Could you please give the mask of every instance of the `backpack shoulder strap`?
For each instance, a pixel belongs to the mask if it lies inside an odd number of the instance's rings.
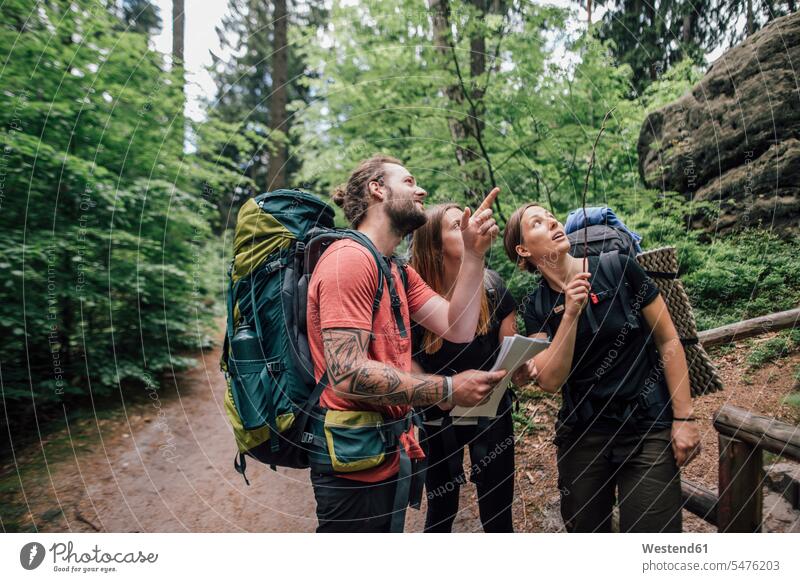
[[[500,297],[500,289],[504,287],[501,276],[494,271],[488,268],[484,269],[484,285],[487,296],[490,302],[490,313],[493,313],[499,307]]]
[[[599,270],[604,273],[604,276],[616,286],[616,292],[622,305],[626,320],[634,327],[638,327],[638,318],[634,316],[629,294],[621,264],[622,258],[618,251],[612,251],[603,253],[599,256]]]
[[[551,295],[543,279],[539,288],[534,297],[533,306],[534,314],[538,319],[544,323],[546,331],[551,338],[554,336],[551,326],[549,323],[549,314],[552,309],[552,301],[549,301],[550,295]],[[547,295],[550,305],[549,310],[545,305],[545,295]]]
[[[407,337],[408,333],[406,329],[401,310],[401,302],[395,286],[390,264],[377,249],[369,238],[362,233],[356,230],[346,231],[348,237],[359,242],[368,249],[372,253],[382,277],[386,282],[389,289],[391,305],[397,327],[402,338]],[[381,277],[379,274],[379,284],[373,305],[373,310],[376,311],[380,304],[383,292],[383,288],[380,283]]]
[[[408,289],[408,281],[407,266],[407,262],[399,257],[393,256],[391,260],[397,266],[403,287],[407,291]]]
[[[314,229],[310,233],[308,240],[305,246],[304,273],[310,277],[319,259],[324,252],[323,248],[338,240],[349,239],[359,243],[366,247],[371,253],[378,267],[377,272],[378,282],[376,292],[373,301],[372,310],[373,314],[378,310],[382,296],[384,287],[384,272],[380,267],[380,261],[374,246],[365,244],[363,238],[353,235],[357,231],[347,230]]]

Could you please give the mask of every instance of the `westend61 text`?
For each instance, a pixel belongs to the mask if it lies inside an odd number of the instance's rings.
[[[643,553],[663,553],[680,554],[687,553],[691,554],[708,553],[707,544],[695,543],[697,544],[677,545],[670,545],[642,544]]]

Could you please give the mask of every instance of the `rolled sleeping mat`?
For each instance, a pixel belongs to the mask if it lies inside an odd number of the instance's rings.
[[[665,301],[684,348],[688,365],[692,397],[723,390],[723,385],[719,374],[702,345],[699,343],[695,319],[688,297],[678,276],[678,263],[675,247],[662,247],[636,255],[637,261],[653,280],[658,287]]]

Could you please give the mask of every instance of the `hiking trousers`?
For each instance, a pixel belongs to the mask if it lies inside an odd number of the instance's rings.
[[[682,532],[680,473],[675,462],[671,445],[671,429],[661,429],[644,435],[616,435],[593,432],[588,432],[560,444],[557,455],[558,483],[561,499],[561,512],[567,532],[611,532],[612,512],[616,500],[619,507],[619,531],[624,532]]]
[[[318,533],[335,533],[350,532],[373,533],[390,532],[397,481],[397,476],[374,483],[368,483],[317,472],[311,470],[311,479],[317,504]]]
[[[452,425],[452,438],[444,438],[443,427],[427,425],[427,445],[428,465],[425,482],[426,488],[427,510],[424,532],[450,533],[458,511],[460,487],[466,480],[461,470],[465,446],[469,447],[471,464],[470,479],[477,487],[479,515],[485,533],[513,533],[512,505],[514,493],[514,445],[513,422],[510,406],[505,413],[489,421],[488,426],[468,425]],[[457,475],[452,475],[454,465],[460,469]]]

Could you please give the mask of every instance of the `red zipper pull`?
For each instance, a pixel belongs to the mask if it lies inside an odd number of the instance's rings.
[[[591,302],[596,305],[597,304],[599,303],[599,299],[596,293],[590,293]]]

